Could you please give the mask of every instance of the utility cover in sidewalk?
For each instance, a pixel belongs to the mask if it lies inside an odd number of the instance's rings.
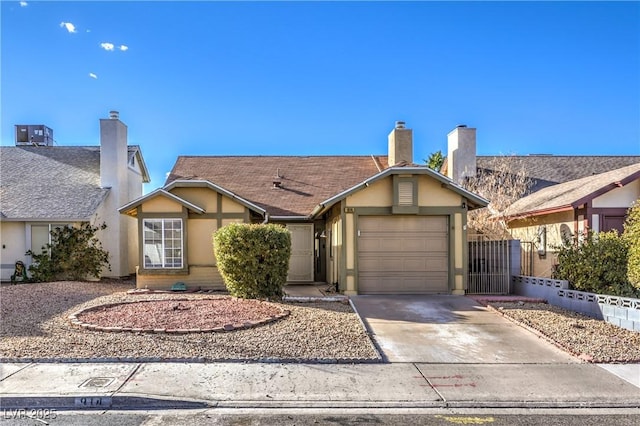
[[[80,387],[105,387],[112,383],[115,379],[116,378],[102,377],[97,377],[95,378],[91,378],[87,380],[82,384],[81,383]]]

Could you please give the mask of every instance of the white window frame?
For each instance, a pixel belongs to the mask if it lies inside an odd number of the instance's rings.
[[[52,245],[51,231],[57,228],[68,227],[75,226],[71,223],[67,223],[55,222],[51,223],[45,222],[33,222],[28,224],[27,230],[26,241],[28,245],[27,250],[31,250],[34,254],[40,254],[42,251],[42,247],[32,247],[32,240],[33,232],[32,228],[34,227],[43,226],[41,227],[47,226],[47,243]],[[49,252],[50,255],[50,249]]]
[[[184,224],[182,218],[146,218],[142,220],[143,232],[142,238],[143,240],[143,261],[144,269],[183,269],[184,265]],[[159,233],[160,231],[160,238],[151,240],[147,240],[147,223],[151,223],[160,224]],[[156,249],[153,257],[158,261],[148,263],[147,259],[151,259],[152,253],[147,250],[152,246]],[[178,254],[170,257],[174,262],[168,262],[167,250],[174,251],[178,251]],[[179,223],[179,229],[172,229],[167,227],[170,221],[172,224]],[[168,238],[171,231],[178,231],[180,236]],[[176,260],[179,260],[179,265],[176,264]],[[176,246],[175,241],[180,241]],[[171,241],[175,244],[168,244]]]

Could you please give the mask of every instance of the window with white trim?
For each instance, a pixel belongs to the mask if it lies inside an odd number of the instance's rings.
[[[159,268],[183,268],[183,228],[181,219],[143,219],[144,259],[144,268],[150,269]]]
[[[42,253],[44,251],[48,251],[47,246],[48,244],[52,244],[51,232],[56,229],[62,228],[66,226],[71,226],[70,224],[50,223],[38,223],[30,225],[30,249],[33,253],[38,254]]]

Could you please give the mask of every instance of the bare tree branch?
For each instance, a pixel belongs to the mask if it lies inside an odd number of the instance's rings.
[[[468,225],[471,230],[495,239],[510,239],[511,237],[503,212],[514,202],[528,193],[533,184],[533,180],[526,175],[522,161],[517,156],[500,156],[492,159],[486,168],[478,169],[475,177],[466,179],[462,184],[466,189],[491,201],[487,207],[468,212]]]

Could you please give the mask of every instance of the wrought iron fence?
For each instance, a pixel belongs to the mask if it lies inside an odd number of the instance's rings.
[[[468,243],[468,255],[469,265],[467,293],[472,294],[510,294],[511,275],[520,274],[520,245],[518,240],[494,240],[486,239],[481,236],[473,236]]]

